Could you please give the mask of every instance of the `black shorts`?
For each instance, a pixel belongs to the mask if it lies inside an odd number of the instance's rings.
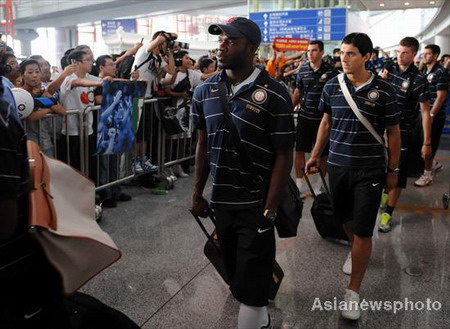
[[[303,152],[310,153],[316,141],[317,135],[321,120],[316,120],[308,119],[299,115],[297,120],[296,133],[296,145],[295,150],[298,152]],[[324,157],[328,155],[329,144],[328,142],[323,151],[321,156]]]
[[[411,132],[402,132],[401,135],[401,146],[400,163],[399,167],[400,171],[398,175],[397,181],[397,185],[396,186],[400,188],[406,188],[407,184],[408,168],[409,151],[411,136]],[[391,168],[394,169],[396,168]]]
[[[431,134],[432,155],[434,157],[439,147],[440,140],[445,123],[446,118],[444,117],[435,117],[433,118]]]
[[[263,210],[261,206],[256,208],[236,210],[220,209],[215,209],[216,221],[216,226],[219,242],[228,276],[231,282],[230,289],[234,297],[240,302],[252,306],[260,307],[268,305],[268,297],[270,284],[272,277],[275,261],[275,243],[274,228],[270,222],[263,216]]]
[[[330,189],[335,217],[341,224],[352,220],[352,229],[354,234],[360,237],[372,237],[378,211],[382,192],[385,182],[386,175],[385,168],[375,168],[351,169],[334,166],[328,164],[329,173]]]

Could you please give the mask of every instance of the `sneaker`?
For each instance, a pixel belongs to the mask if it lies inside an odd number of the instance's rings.
[[[433,180],[432,177],[424,174],[422,174],[422,175],[419,179],[414,182],[414,185],[420,187],[424,187],[432,184]]]
[[[268,323],[264,326],[261,327],[261,329],[274,329],[273,323],[272,323],[270,314],[268,314]]]
[[[343,265],[342,270],[345,274],[350,275],[351,275],[352,269],[352,264],[351,251],[350,251],[344,264]]]
[[[150,172],[154,172],[158,171],[159,167],[151,163],[150,159],[146,157],[144,157],[144,170]]]
[[[346,289],[346,292],[344,296],[345,308],[345,310],[341,310],[341,315],[345,318],[351,320],[358,320],[360,317],[360,310],[359,303],[360,301],[359,294],[349,289]]]
[[[103,215],[103,210],[102,203],[100,203],[95,205],[95,219],[98,224],[101,220]]]
[[[388,194],[383,192],[381,198],[380,207],[381,209],[385,209],[387,205],[388,198]]]
[[[137,158],[133,159],[132,166],[132,170],[134,174],[140,174],[144,173],[144,169],[143,171],[141,160],[140,157],[135,157]]]
[[[171,182],[175,182],[177,179],[177,178],[174,172],[172,167],[170,167],[166,169],[166,177],[168,177],[173,181]]]
[[[391,215],[387,213],[383,213],[381,216],[379,228],[379,232],[387,233],[388,232],[391,230]]]
[[[443,164],[436,161],[433,161],[432,171],[435,173],[441,171],[443,168]]]
[[[182,167],[180,166],[182,165],[175,165],[173,169],[173,171],[175,174],[177,176],[181,178],[185,178],[189,177],[189,175],[183,171]]]

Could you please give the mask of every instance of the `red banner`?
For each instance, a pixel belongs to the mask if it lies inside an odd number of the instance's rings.
[[[282,51],[306,51],[309,44],[310,39],[289,38],[280,38],[278,37],[274,39],[273,46],[274,49]]]

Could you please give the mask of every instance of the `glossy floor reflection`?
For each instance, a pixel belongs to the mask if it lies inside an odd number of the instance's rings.
[[[277,259],[286,274],[275,301],[268,306],[278,328],[450,328],[450,212],[443,209],[442,194],[450,188],[450,151],[439,151],[438,156],[445,169],[437,175],[432,186],[424,188],[413,187],[413,179],[409,179],[408,188],[402,196],[394,215],[395,226],[391,232],[386,234],[375,232],[372,257],[360,296],[370,302],[404,302],[405,298],[419,308],[423,306],[423,310],[398,310],[395,315],[393,310],[365,311],[358,322],[342,320],[338,311],[318,310],[325,301],[340,302],[349,278],[340,271],[350,247],[322,240],[316,231],[309,211],[312,201],[309,197],[305,204],[298,237],[277,241]],[[126,191],[134,196],[132,201],[119,204],[118,208],[106,209],[101,226],[111,235],[123,253],[121,260],[88,283],[82,290],[127,314],[143,328],[196,328],[236,328],[239,305],[230,294],[227,287],[203,255],[204,236],[188,211],[193,178],[178,179],[175,189],[165,196],[151,195],[145,188],[127,186]],[[427,299],[430,307],[438,310],[427,310]]]

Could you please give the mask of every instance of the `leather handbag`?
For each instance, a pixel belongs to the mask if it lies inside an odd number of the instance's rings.
[[[297,229],[302,215],[303,205],[303,201],[300,197],[300,193],[296,185],[291,176],[289,176],[286,186],[281,195],[277,211],[277,216],[274,224],[280,238],[284,238],[295,237],[297,234]],[[233,144],[238,148],[240,154],[243,159],[242,163],[248,166],[247,170],[251,171],[255,171],[252,165],[252,162],[246,152],[241,142],[236,128],[232,121],[231,115],[226,96],[226,87],[224,82],[219,82],[219,93],[223,112],[227,127],[229,129]]]
[[[40,245],[46,257],[50,263],[60,275],[63,294],[72,294],[93,277],[119,259],[121,254],[111,237],[100,228],[95,219],[95,186],[93,182],[68,165],[58,160],[48,157],[41,152],[38,145],[32,141],[27,141],[27,145],[30,165],[29,220],[29,233]]]

